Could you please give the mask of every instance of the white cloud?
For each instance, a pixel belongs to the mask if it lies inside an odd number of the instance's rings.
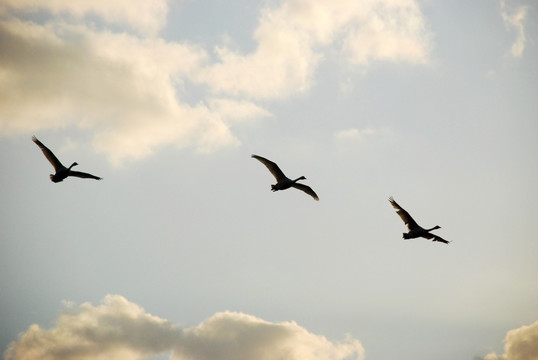
[[[156,35],[165,24],[168,3],[164,0],[144,1],[109,1],[9,0],[0,5],[0,117],[0,133],[35,133],[41,130],[77,128],[93,133],[93,144],[97,152],[104,153],[113,164],[117,165],[149,156],[165,145],[175,145],[180,148],[191,147],[201,152],[209,152],[227,146],[237,146],[239,142],[231,128],[247,120],[270,116],[269,112],[248,99],[279,98],[306,91],[313,85],[315,71],[329,45],[335,47],[352,62],[364,65],[374,60],[426,62],[430,42],[422,16],[414,0],[331,1],[289,0],[262,12],[254,37],[258,44],[252,54],[241,54],[224,47],[218,48],[219,61],[212,64],[206,50],[197,45],[165,41]],[[52,14],[47,23],[43,24],[20,20],[21,14],[38,10]],[[117,26],[108,27],[111,23],[124,25],[138,31],[137,35],[117,31]],[[96,16],[105,23],[98,26],[93,23]],[[187,91],[194,88],[198,91],[196,98]],[[375,46],[363,39],[376,39]]]
[[[400,61],[423,64],[428,62],[431,48],[431,36],[426,27],[423,16],[416,2],[412,0],[404,0],[402,1],[384,1],[370,2],[370,6],[358,14],[358,21],[353,26],[344,43],[344,48],[348,52],[352,62],[361,65],[366,65],[375,60]]]
[[[347,138],[351,138],[358,137],[360,133],[358,129],[354,128],[351,129],[343,130],[335,133],[335,137],[340,139]]]
[[[62,23],[42,25],[14,20],[0,22],[0,79],[0,131],[4,133],[21,132],[33,133],[41,129],[60,128],[77,126],[94,132],[94,144],[97,151],[105,153],[114,164],[147,156],[163,145],[173,143],[180,147],[192,146],[202,151],[210,151],[222,146],[237,145],[238,141],[224,121],[233,117],[228,107],[199,104],[193,106],[181,101],[181,95],[176,88],[184,82],[191,73],[197,71],[206,58],[205,52],[199,47],[166,42],[160,39],[135,37],[129,35],[95,31],[83,26],[75,26]],[[267,112],[251,103],[244,101],[235,103],[234,110],[238,112],[237,120],[265,116]]]
[[[371,127],[361,130],[354,128],[339,131],[334,134],[334,137],[338,139],[358,139],[366,137],[366,136],[383,135],[389,134],[392,131],[388,128],[369,128]]]
[[[205,82],[217,92],[240,94],[256,98],[277,98],[304,91],[310,87],[315,69],[323,57],[323,47],[342,41],[342,49],[352,63],[366,65],[372,60],[403,61],[427,63],[431,46],[431,37],[417,3],[413,0],[378,0],[361,2],[352,0],[343,1],[323,0],[318,1],[298,0],[288,0],[276,9],[265,9],[254,35],[258,45],[254,53],[246,55],[240,54],[225,47],[216,48],[220,61],[201,74],[199,80]]]
[[[77,306],[71,305],[59,315],[54,328],[47,330],[34,324],[15,341],[11,343],[5,354],[6,360],[47,359],[59,360],[66,359],[139,359],[158,354],[171,353],[170,358],[176,360],[208,360],[217,359],[224,360],[247,359],[270,360],[359,360],[364,358],[364,350],[359,341],[349,336],[342,342],[333,342],[320,335],[313,334],[293,322],[272,323],[246,314],[230,312],[217,313],[197,326],[184,328],[165,320],[147,313],[144,309],[120,296],[108,295],[101,306],[94,306],[87,303]]]
[[[508,332],[504,340],[505,345],[504,348],[504,355],[499,355],[492,353],[488,354],[483,360],[534,360],[538,359],[538,321],[528,326],[523,326],[519,328],[508,331]]]
[[[216,98],[210,100],[210,108],[221,116],[224,121],[233,123],[239,120],[240,121],[247,120],[253,117],[267,117],[272,115],[268,111],[250,102],[243,100],[239,101],[231,99]]]
[[[523,23],[528,11],[528,6],[520,6],[513,10],[509,12],[506,8],[507,8],[505,1],[501,1],[501,14],[505,24],[507,28],[514,29],[517,33],[516,39],[510,50],[511,55],[515,57],[520,57],[525,49],[526,42],[526,38]]]

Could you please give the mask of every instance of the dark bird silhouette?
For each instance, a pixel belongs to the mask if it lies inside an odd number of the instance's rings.
[[[32,139],[39,147],[41,149],[45,156],[55,169],[55,174],[50,174],[51,181],[56,183],[62,181],[69,176],[72,176],[82,178],[89,178],[99,180],[103,179],[101,178],[87,173],[70,170],[79,163],[73,162],[68,168],[63,165],[52,152],[50,149],[49,149],[34,136],[33,135]]]
[[[293,187],[302,191],[312,196],[315,200],[319,200],[319,198],[315,192],[308,186],[297,182],[300,180],[305,180],[307,179],[303,176],[293,180],[285,176],[276,163],[257,155],[252,155],[252,157],[258,160],[266,166],[276,179],[277,183],[271,186],[272,191],[284,190]]]
[[[403,238],[407,240],[408,239],[418,238],[420,237],[428,239],[432,239],[432,241],[436,241],[441,242],[447,244],[451,242],[429,232],[433,230],[440,229],[441,227],[437,225],[434,227],[429,229],[425,229],[418,225],[415,220],[411,217],[409,213],[396,203],[392,197],[390,197],[389,200],[393,207],[398,210],[396,212],[407,226],[409,231],[408,233],[403,233]]]

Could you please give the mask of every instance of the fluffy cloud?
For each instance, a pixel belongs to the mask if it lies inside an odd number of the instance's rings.
[[[330,45],[352,63],[365,65],[374,60],[427,62],[430,44],[429,35],[415,0],[331,1],[286,0],[276,7],[263,9],[254,37],[258,45],[252,54],[242,54],[223,47],[217,48],[218,61],[213,62],[206,49],[193,44],[166,41],[157,35],[166,24],[167,0],[139,1],[111,1],[7,0],[0,5],[0,134],[31,133],[49,129],[78,128],[91,133],[96,151],[104,154],[115,165],[149,156],[164,146],[192,147],[201,152],[209,152],[225,146],[236,146],[240,143],[233,133],[233,127],[251,119],[269,116],[269,112],[255,103],[254,99],[281,98],[307,90],[312,85],[316,68]],[[46,24],[22,20],[26,14],[37,11],[48,14]]]
[[[504,341],[505,345],[504,349],[505,353],[502,355],[498,355],[494,353],[488,354],[483,360],[533,360],[538,359],[538,321],[528,326],[523,326],[517,329],[510,330],[507,334]]]
[[[358,21],[353,26],[344,43],[345,48],[354,63],[365,65],[375,60],[396,61],[404,61],[423,64],[429,62],[429,53],[431,49],[431,36],[426,28],[424,19],[416,2],[411,0],[403,1],[389,1],[369,2],[370,6],[360,12],[357,16]]]
[[[291,360],[313,360],[364,359],[364,349],[358,340],[348,337],[342,342],[334,343],[322,336],[313,334],[293,322],[273,323],[265,321],[250,315],[230,312],[217,313],[197,326],[184,328],[170,322],[147,313],[139,306],[118,295],[108,295],[101,306],[94,306],[87,303],[77,306],[71,305],[59,315],[55,327],[49,330],[42,329],[37,325],[33,325],[15,341],[10,346],[5,354],[7,360],[46,359],[137,359],[170,352],[170,359],[176,360],[245,359],[274,360],[284,359]]]
[[[372,60],[403,61],[418,63],[427,63],[431,45],[430,36],[419,8],[414,0],[335,1],[331,0],[310,1],[306,0],[287,0],[277,9],[264,9],[254,37],[258,44],[256,51],[251,54],[243,55],[225,48],[216,48],[221,61],[201,74],[199,79],[205,82],[217,92],[240,94],[251,97],[262,98],[277,98],[297,92],[303,92],[311,86],[313,74],[318,64],[323,57],[322,49],[329,44],[340,44],[342,50],[353,64],[366,65]]]
[[[528,7],[524,6],[520,6],[515,9],[511,11],[507,11],[507,6],[505,2],[501,0],[501,14],[505,24],[507,28],[515,30],[517,34],[516,39],[510,50],[511,55],[515,57],[520,57],[525,49],[526,39],[523,23],[528,11]]]
[[[206,53],[197,47],[166,42],[160,39],[151,39],[107,32],[95,32],[83,26],[76,26],[63,23],[43,25],[14,20],[0,22],[0,77],[4,79],[0,83],[0,133],[33,132],[44,129],[74,126],[93,131],[96,150],[107,154],[112,163],[119,164],[126,160],[145,157],[163,145],[173,143],[180,147],[192,146],[202,151],[209,151],[222,146],[236,145],[238,141],[231,132],[228,122],[231,114],[222,107],[201,103],[190,105],[180,100],[180,88],[190,73],[196,71],[206,59]],[[266,111],[251,103],[228,100],[240,115],[237,120],[268,115]],[[219,102],[209,98],[208,102]]]

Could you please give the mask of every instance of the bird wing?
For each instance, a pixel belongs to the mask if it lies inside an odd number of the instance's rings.
[[[314,198],[315,200],[319,200],[319,198],[315,192],[308,186],[303,184],[298,183],[294,183],[292,186],[295,188],[300,190],[308,194]]]
[[[97,180],[101,180],[103,178],[95,176],[91,174],[82,172],[76,171],[71,170],[69,173],[69,176],[73,176],[81,178],[89,178]]]
[[[396,203],[392,197],[390,197],[389,200],[393,207],[398,210],[396,212],[407,226],[409,230],[415,229],[420,227],[410,215],[409,213]]]
[[[253,153],[252,157],[258,160],[266,166],[269,171],[270,171],[277,181],[278,182],[287,178],[284,174],[280,169],[277,164],[267,159],[257,155],[255,155]]]
[[[44,154],[45,156],[55,169],[57,172],[60,168],[64,167],[54,154],[53,154],[51,150],[49,149],[34,136],[33,135],[32,139],[40,148]]]
[[[432,236],[427,238],[431,239],[432,238],[434,239],[431,241],[436,241],[441,242],[447,244],[451,242],[449,241],[444,239],[438,236],[433,234],[428,234]]]

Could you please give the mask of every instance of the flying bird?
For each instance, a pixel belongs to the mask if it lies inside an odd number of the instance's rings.
[[[101,178],[87,173],[70,170],[79,163],[73,162],[68,168],[63,165],[57,158],[50,149],[49,149],[34,136],[33,135],[32,139],[39,147],[41,149],[45,156],[55,169],[55,174],[50,174],[51,181],[56,183],[62,181],[69,176],[84,178],[89,178],[99,180],[103,179]]]
[[[315,192],[308,186],[297,182],[300,180],[305,180],[307,179],[303,176],[293,180],[285,176],[276,163],[257,155],[252,155],[252,157],[258,160],[266,166],[276,179],[277,183],[271,186],[272,191],[284,190],[293,187],[302,191],[313,197],[315,200],[319,200],[319,198]]]
[[[436,241],[441,242],[447,244],[451,242],[429,232],[433,230],[440,229],[441,227],[437,225],[434,227],[429,229],[425,229],[418,225],[415,220],[411,217],[409,213],[396,203],[394,199],[390,196],[389,200],[393,207],[398,210],[396,212],[407,226],[409,231],[408,233],[403,233],[403,238],[407,240],[408,239],[418,238],[420,237],[428,239],[432,239],[432,241]]]

